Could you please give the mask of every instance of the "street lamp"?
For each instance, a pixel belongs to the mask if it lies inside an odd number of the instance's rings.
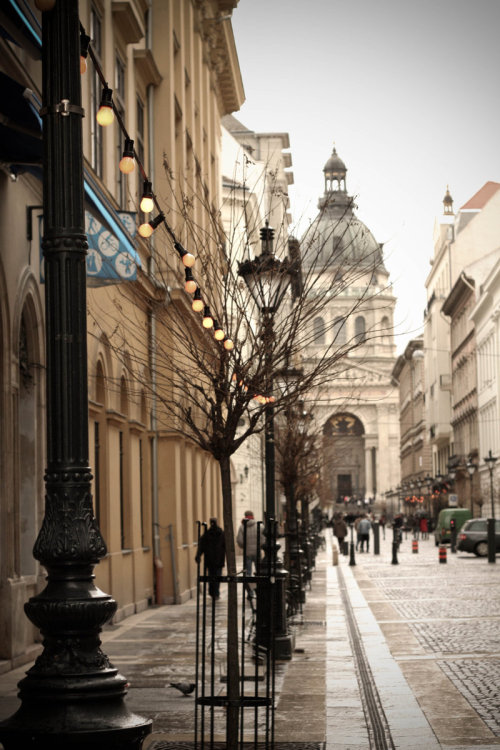
[[[262,336],[265,353],[264,379],[263,387],[267,396],[271,396],[273,387],[273,366],[274,317],[284,297],[290,280],[288,263],[280,261],[274,254],[273,249],[274,231],[266,220],[265,226],[260,231],[262,252],[259,257],[239,263],[238,274],[242,276],[260,312],[263,331]],[[273,542],[275,535],[273,531],[276,517],[275,478],[274,406],[272,402],[268,401],[265,408],[265,485],[266,557],[264,562],[271,578],[276,577],[276,603],[274,643],[274,654],[276,659],[292,659],[292,638],[287,632],[285,594],[284,588],[286,573],[281,567],[277,570],[278,561],[277,552],[280,546]],[[258,620],[264,627],[258,629],[258,637],[263,646],[270,641],[269,634],[264,632],[270,628],[269,600],[261,590],[260,605],[258,600]],[[269,584],[265,589],[270,591]]]
[[[488,563],[496,563],[496,550],[495,527],[494,493],[493,482],[493,474],[494,468],[497,458],[492,455],[492,452],[490,448],[488,456],[484,458],[484,460],[488,468],[490,476],[490,486],[491,508],[491,518],[487,518],[488,548]]]
[[[475,516],[474,515],[474,511],[473,506],[474,506],[473,497],[473,477],[477,467],[475,463],[469,458],[466,464],[466,468],[470,479],[470,497],[471,517]]]
[[[0,740],[6,750],[25,748],[62,748],[104,750],[130,750],[140,747],[153,722],[130,713],[124,700],[128,684],[101,649],[99,635],[104,624],[115,614],[116,602],[95,586],[93,568],[107,552],[93,512],[88,447],[88,410],[86,296],[86,243],[84,214],[81,87],[80,74],[80,26],[77,0],[64,0],[43,14],[42,76],[43,86],[43,181],[46,345],[47,465],[45,476],[45,517],[32,554],[47,569],[46,587],[24,605],[27,616],[42,633],[44,650],[19,685],[20,709],[0,725]]]

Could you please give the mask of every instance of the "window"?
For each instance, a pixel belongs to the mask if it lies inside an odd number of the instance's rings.
[[[314,344],[319,345],[325,345],[325,327],[324,320],[320,317],[316,317],[313,322],[314,336]]]
[[[341,345],[346,343],[346,337],[345,318],[341,317],[337,317],[334,321],[333,330],[334,341],[336,344]]]
[[[102,128],[97,124],[96,115],[99,108],[102,91],[102,86],[96,70],[92,65],[91,92],[90,122],[91,134],[91,163],[94,170],[98,176],[102,178],[103,166],[103,157]],[[102,68],[101,58],[102,50],[102,23],[100,15],[93,6],[90,15],[90,32],[92,48],[99,64]]]
[[[366,325],[365,320],[363,316],[358,316],[355,320],[355,336],[357,343],[364,343],[366,340]]]

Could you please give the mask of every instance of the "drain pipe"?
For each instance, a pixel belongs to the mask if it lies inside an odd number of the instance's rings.
[[[149,334],[149,354],[152,392],[150,425],[152,434],[151,449],[151,478],[154,574],[155,598],[156,604],[162,604],[162,577],[163,563],[161,559],[159,512],[158,463],[158,439],[157,406],[156,344],[157,328],[156,311],[154,305],[149,314],[150,319]],[[150,180],[154,185],[154,135],[153,86],[149,84],[147,88],[148,140],[150,145],[149,154],[149,174]],[[152,0],[148,2],[148,20],[146,32],[146,47],[151,50],[152,42],[153,14]],[[156,268],[154,233],[150,242],[151,252],[149,264],[149,274],[151,278],[155,278]]]

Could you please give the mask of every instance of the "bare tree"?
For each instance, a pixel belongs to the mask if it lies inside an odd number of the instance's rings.
[[[203,191],[197,190],[169,209],[168,214],[182,229],[182,240],[196,256],[196,270],[185,269],[171,258],[186,253],[179,239],[165,222],[156,231],[156,249],[165,239],[175,252],[152,254],[151,271],[137,283],[95,290],[91,307],[92,327],[95,336],[103,337],[134,377],[143,372],[142,386],[146,385],[158,404],[158,425],[184,436],[213,456],[220,466],[228,576],[237,575],[230,467],[230,458],[249,436],[263,430],[265,413],[271,403],[276,416],[288,410],[302,398],[349,368],[348,355],[370,336],[380,335],[380,331],[366,331],[363,338],[341,336],[339,322],[329,324],[335,335],[313,358],[304,359],[304,353],[325,329],[317,331],[317,320],[326,303],[352,286],[363,289],[356,297],[350,297],[346,319],[373,298],[372,278],[381,257],[371,251],[364,257],[349,254],[349,243],[344,236],[315,236],[313,231],[302,248],[286,237],[285,226],[276,229],[276,246],[267,243],[261,252],[269,265],[271,280],[287,288],[280,308],[272,313],[272,333],[268,326],[269,311],[259,310],[239,273],[242,264],[249,261],[257,227],[248,225],[248,211],[243,226],[235,221],[230,232],[224,232],[218,211],[198,200]],[[235,706],[239,695],[237,597],[236,583],[228,586],[228,696]],[[235,747],[238,735],[238,709],[228,708],[228,747]],[[147,311],[154,312],[155,336],[145,335],[144,320]],[[123,316],[123,296],[134,300],[137,317]],[[202,298],[202,313],[192,312],[193,301]],[[280,389],[273,387],[286,370],[289,375]],[[204,215],[204,227],[195,220],[200,213]]]

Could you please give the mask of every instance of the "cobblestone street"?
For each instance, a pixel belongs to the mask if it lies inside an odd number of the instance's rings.
[[[322,746],[327,750],[378,750],[383,748],[407,750],[459,750],[500,748],[500,558],[496,566],[469,555],[448,553],[447,565],[440,564],[433,539],[419,542],[419,554],[412,553],[411,539],[403,540],[396,565],[391,565],[391,537],[381,542],[381,555],[356,554],[356,566],[349,566],[349,557],[339,556],[339,565],[332,565],[332,538],[328,530],[326,551],[320,553],[301,621],[294,624],[295,650],[292,661],[276,664],[276,744]],[[103,649],[131,683],[127,700],[132,710],[153,719],[154,733],[143,745],[151,750],[189,744],[193,739],[194,701],[168,686],[171,681],[194,679],[195,601],[151,609],[104,629]],[[16,686],[27,666],[0,676],[0,719],[9,716],[17,707]],[[218,693],[224,692],[224,637],[216,641],[216,658],[221,679],[216,684]],[[216,611],[220,629],[224,633],[225,603],[222,597]],[[223,739],[224,717],[221,711],[215,721],[216,738]]]

